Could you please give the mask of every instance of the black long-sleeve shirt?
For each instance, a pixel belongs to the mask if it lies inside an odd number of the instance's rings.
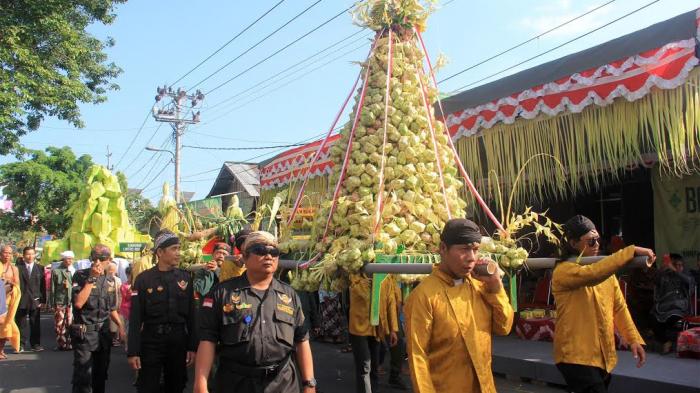
[[[198,343],[196,331],[196,315],[193,288],[191,276],[187,271],[180,269],[175,269],[168,271],[161,271],[155,266],[139,275],[131,289],[131,307],[128,340],[128,356],[140,356],[141,348],[141,336],[144,325],[175,324],[182,324],[186,325],[188,336],[188,351],[195,351]]]

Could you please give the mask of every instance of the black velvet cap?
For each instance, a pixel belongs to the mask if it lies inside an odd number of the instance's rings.
[[[480,243],[482,237],[478,225],[470,220],[462,218],[448,220],[441,234],[440,239],[448,246],[460,244]]]

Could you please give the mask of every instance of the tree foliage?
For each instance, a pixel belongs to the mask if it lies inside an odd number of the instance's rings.
[[[77,159],[70,147],[48,147],[45,151],[27,150],[19,162],[0,165],[0,183],[3,187],[3,193],[13,201],[14,212],[0,215],[0,228],[9,231],[43,231],[60,236],[69,228],[70,222],[69,208],[77,198],[85,185],[86,174],[93,163],[91,156],[85,154]]]
[[[108,63],[105,48],[113,46],[114,42],[111,38],[103,42],[86,32],[86,27],[95,23],[111,24],[115,18],[113,11],[116,4],[127,0],[15,0],[11,1],[0,1],[0,154],[7,154],[19,147],[19,137],[38,128],[45,116],[53,116],[66,121],[77,127],[83,127],[79,103],[100,103],[106,101],[106,91],[118,89],[117,85],[109,82],[122,72],[114,63]]]
[[[139,192],[129,192],[127,179],[123,172],[117,172],[116,175],[119,180],[120,186],[125,196],[125,203],[128,214],[131,221],[139,231],[146,233],[150,233],[153,219],[160,216],[158,209],[152,205],[152,203]]]

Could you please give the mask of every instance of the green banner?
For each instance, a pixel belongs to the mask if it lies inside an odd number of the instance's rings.
[[[654,196],[654,213],[655,251],[658,256],[670,253],[677,253],[682,255],[686,261],[686,266],[695,259],[696,255],[700,254],[700,175],[696,174],[682,177],[677,177],[669,173],[662,173],[657,166],[652,171],[652,184]]]
[[[125,243],[121,242],[119,244],[119,251],[122,252],[141,252],[146,247],[146,243],[128,242]]]
[[[187,202],[186,204],[192,212],[194,214],[201,217],[210,217],[210,218],[223,216],[222,205],[221,197],[214,197],[205,199]]]

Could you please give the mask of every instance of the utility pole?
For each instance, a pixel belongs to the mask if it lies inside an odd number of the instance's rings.
[[[173,138],[175,142],[175,151],[173,155],[173,159],[175,168],[175,180],[174,189],[176,202],[180,203],[181,199],[180,180],[181,142],[181,138],[185,131],[187,125],[192,124],[197,124],[200,120],[200,111],[195,112],[195,108],[203,101],[204,95],[199,89],[193,94],[187,94],[186,90],[179,88],[175,91],[170,87],[165,85],[162,87],[157,87],[157,94],[155,98],[155,103],[153,107],[153,115],[156,121],[169,123],[173,130]],[[188,100],[192,105],[185,108],[184,103]],[[167,97],[170,100],[163,100]]]

